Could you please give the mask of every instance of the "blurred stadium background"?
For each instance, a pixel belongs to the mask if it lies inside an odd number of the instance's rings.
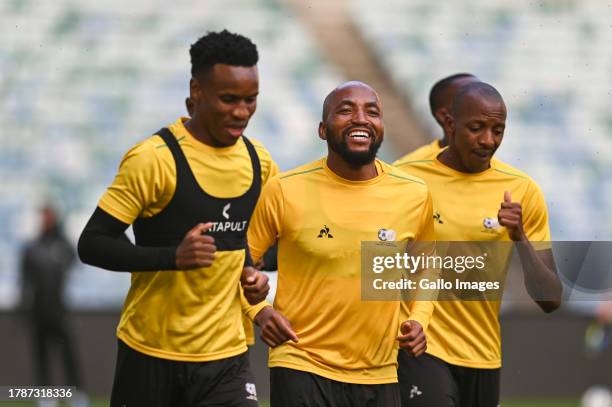
[[[207,31],[225,28],[251,37],[260,49],[260,93],[258,109],[246,134],[263,142],[284,171],[325,154],[325,146],[316,135],[323,97],[341,81],[357,78],[372,84],[383,96],[387,134],[381,157],[389,162],[441,134],[429,113],[428,92],[435,80],[457,72],[470,72],[500,89],[509,109],[507,133],[498,155],[533,176],[546,193],[554,240],[612,240],[612,108],[612,1],[602,0],[439,0],[386,0],[378,2],[355,0],[136,0],[130,2],[115,0],[0,0],[0,141],[0,222],[0,384],[27,384],[33,380],[27,333],[10,313],[18,299],[17,250],[36,232],[38,207],[45,201],[54,201],[65,215],[66,230],[74,242],[129,147],[183,114],[189,79],[189,45]],[[533,307],[507,307],[503,316],[505,363],[503,389],[505,400],[534,399],[541,401],[505,405],[576,405],[583,391],[595,383],[612,387],[612,352],[609,346],[595,355],[585,354],[584,335],[597,303],[584,301],[569,304],[551,317],[533,312]],[[114,362],[114,331],[117,315],[129,283],[129,275],[76,266],[67,291],[88,391],[102,400],[109,392]],[[266,394],[264,349],[258,345],[252,355],[261,373],[260,393]]]

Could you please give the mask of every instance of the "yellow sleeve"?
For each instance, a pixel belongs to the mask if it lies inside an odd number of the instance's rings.
[[[132,224],[136,218],[142,215],[149,216],[163,208],[170,200],[173,191],[166,191],[166,174],[152,142],[148,139],[138,144],[127,152],[122,161],[114,180],[99,201],[98,206],[114,217],[127,224]],[[152,205],[158,207],[153,209]]]
[[[242,322],[245,333],[245,339],[248,346],[251,346],[255,344],[255,330],[253,324],[253,323],[244,313],[242,316]]]
[[[409,311],[408,319],[416,321],[422,326],[423,330],[426,330],[428,326],[435,308],[435,301],[415,300],[407,302],[407,307]],[[423,241],[435,241],[434,225],[433,220],[433,205],[430,192],[428,190],[426,199],[424,203],[423,214],[421,220],[421,226],[416,240]]]
[[[254,321],[255,316],[264,308],[267,306],[271,306],[271,304],[265,300],[255,305],[250,305],[245,297],[241,286],[240,288],[240,292],[241,306],[243,314],[247,316],[250,321]]]
[[[266,250],[274,244],[282,232],[281,227],[284,211],[284,205],[281,186],[279,177],[275,177],[268,182],[263,188],[250,222],[247,236],[251,255],[254,262],[256,262],[262,257]]]
[[[534,181],[530,181],[523,203],[521,203],[523,215],[523,225],[525,233],[530,242],[541,242],[550,241],[551,239],[547,208],[542,191]]]
[[[419,233],[416,238],[417,240],[424,241],[436,241],[435,237],[433,215],[433,201],[431,195],[428,189],[426,199],[423,206],[422,216],[420,222],[420,226]]]

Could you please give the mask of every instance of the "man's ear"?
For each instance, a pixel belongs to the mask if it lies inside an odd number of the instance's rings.
[[[443,123],[443,127],[445,136],[450,140],[453,135],[454,135],[455,131],[455,121],[453,116],[449,114],[444,115]]]
[[[318,130],[319,138],[323,140],[327,140],[326,129],[324,122],[320,122],[319,125]]]
[[[444,107],[441,107],[435,111],[434,116],[437,122],[442,126],[444,126],[445,120],[448,115],[450,115],[450,113],[448,109]]]
[[[203,90],[200,83],[198,79],[194,78],[191,78],[189,85],[190,91],[190,98],[193,102],[200,99],[202,95],[203,91]]]

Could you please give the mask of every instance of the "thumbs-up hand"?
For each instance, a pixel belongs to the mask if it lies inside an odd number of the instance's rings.
[[[522,208],[520,203],[516,202],[512,202],[510,191],[504,191],[504,199],[498,212],[498,220],[500,225],[505,226],[512,241],[520,241],[526,239],[523,228],[522,213]]]
[[[192,269],[202,267],[208,267],[212,265],[215,257],[216,248],[213,237],[205,234],[214,224],[210,223],[200,223],[190,230],[185,236],[179,245],[176,250],[176,267],[179,269]]]

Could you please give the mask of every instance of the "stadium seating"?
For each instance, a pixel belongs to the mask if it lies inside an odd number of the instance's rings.
[[[352,13],[355,25],[374,51],[384,69],[412,104],[434,137],[440,132],[429,113],[428,92],[435,81],[447,75],[459,72],[470,72],[497,87],[504,97],[509,109],[509,120],[505,139],[499,152],[501,158],[525,171],[538,181],[543,189],[549,205],[553,238],[557,240],[610,240],[612,236],[612,177],[612,157],[605,153],[612,142],[612,111],[608,106],[612,93],[612,77],[610,70],[612,59],[612,32],[609,19],[611,8],[609,3],[596,0],[531,1],[477,0],[462,1],[390,0],[373,5],[371,1],[357,0],[352,3]]]
[[[315,135],[322,98],[342,77],[323,60],[314,41],[296,17],[278,0],[175,0],[172,7],[160,0],[53,1],[9,0],[0,3],[0,14],[4,23],[0,28],[0,119],[2,125],[0,159],[0,222],[0,307],[9,307],[17,300],[17,249],[36,230],[36,208],[45,199],[59,200],[61,209],[68,213],[66,224],[70,236],[75,240],[105,187],[109,184],[126,149],[184,113],[183,101],[188,92],[189,66],[188,45],[206,31],[225,28],[248,35],[259,45],[261,92],[258,108],[247,133],[265,143],[283,170],[323,154],[324,146]],[[430,87],[437,79],[455,72],[470,71],[499,88],[506,100],[510,112],[507,136],[499,153],[502,158],[532,175],[541,184],[549,204],[554,239],[612,239],[612,176],[612,157],[605,152],[612,138],[612,112],[608,106],[612,90],[609,6],[597,0],[543,0],[539,1],[469,0],[464,1],[388,0],[377,3],[355,0],[350,3],[354,22],[399,90],[409,99],[433,137],[440,133],[429,114],[427,98]],[[71,299],[83,305],[118,304],[125,292],[117,289],[117,280],[126,288],[128,276],[101,272],[86,266],[71,286]]]
[[[10,306],[17,300],[17,251],[21,242],[33,234],[37,226],[37,208],[45,198],[58,201],[62,210],[68,213],[66,224],[71,238],[75,241],[105,188],[111,181],[122,156],[129,147],[185,113],[184,100],[188,95],[189,67],[188,46],[208,30],[228,29],[251,37],[258,46],[260,54],[260,94],[258,110],[246,134],[264,142],[283,170],[320,156],[325,148],[315,135],[323,98],[340,80],[339,75],[322,60],[314,43],[290,12],[275,0],[176,0],[172,2],[139,0],[129,1],[109,0],[102,2],[60,0],[49,2],[20,1],[0,2],[0,15],[4,23],[0,29],[0,120],[3,128],[0,155],[0,190],[4,193],[0,205],[0,307]],[[84,306],[118,305],[123,297],[129,276],[102,272],[86,267],[84,272],[76,274],[70,288],[70,299]]]

